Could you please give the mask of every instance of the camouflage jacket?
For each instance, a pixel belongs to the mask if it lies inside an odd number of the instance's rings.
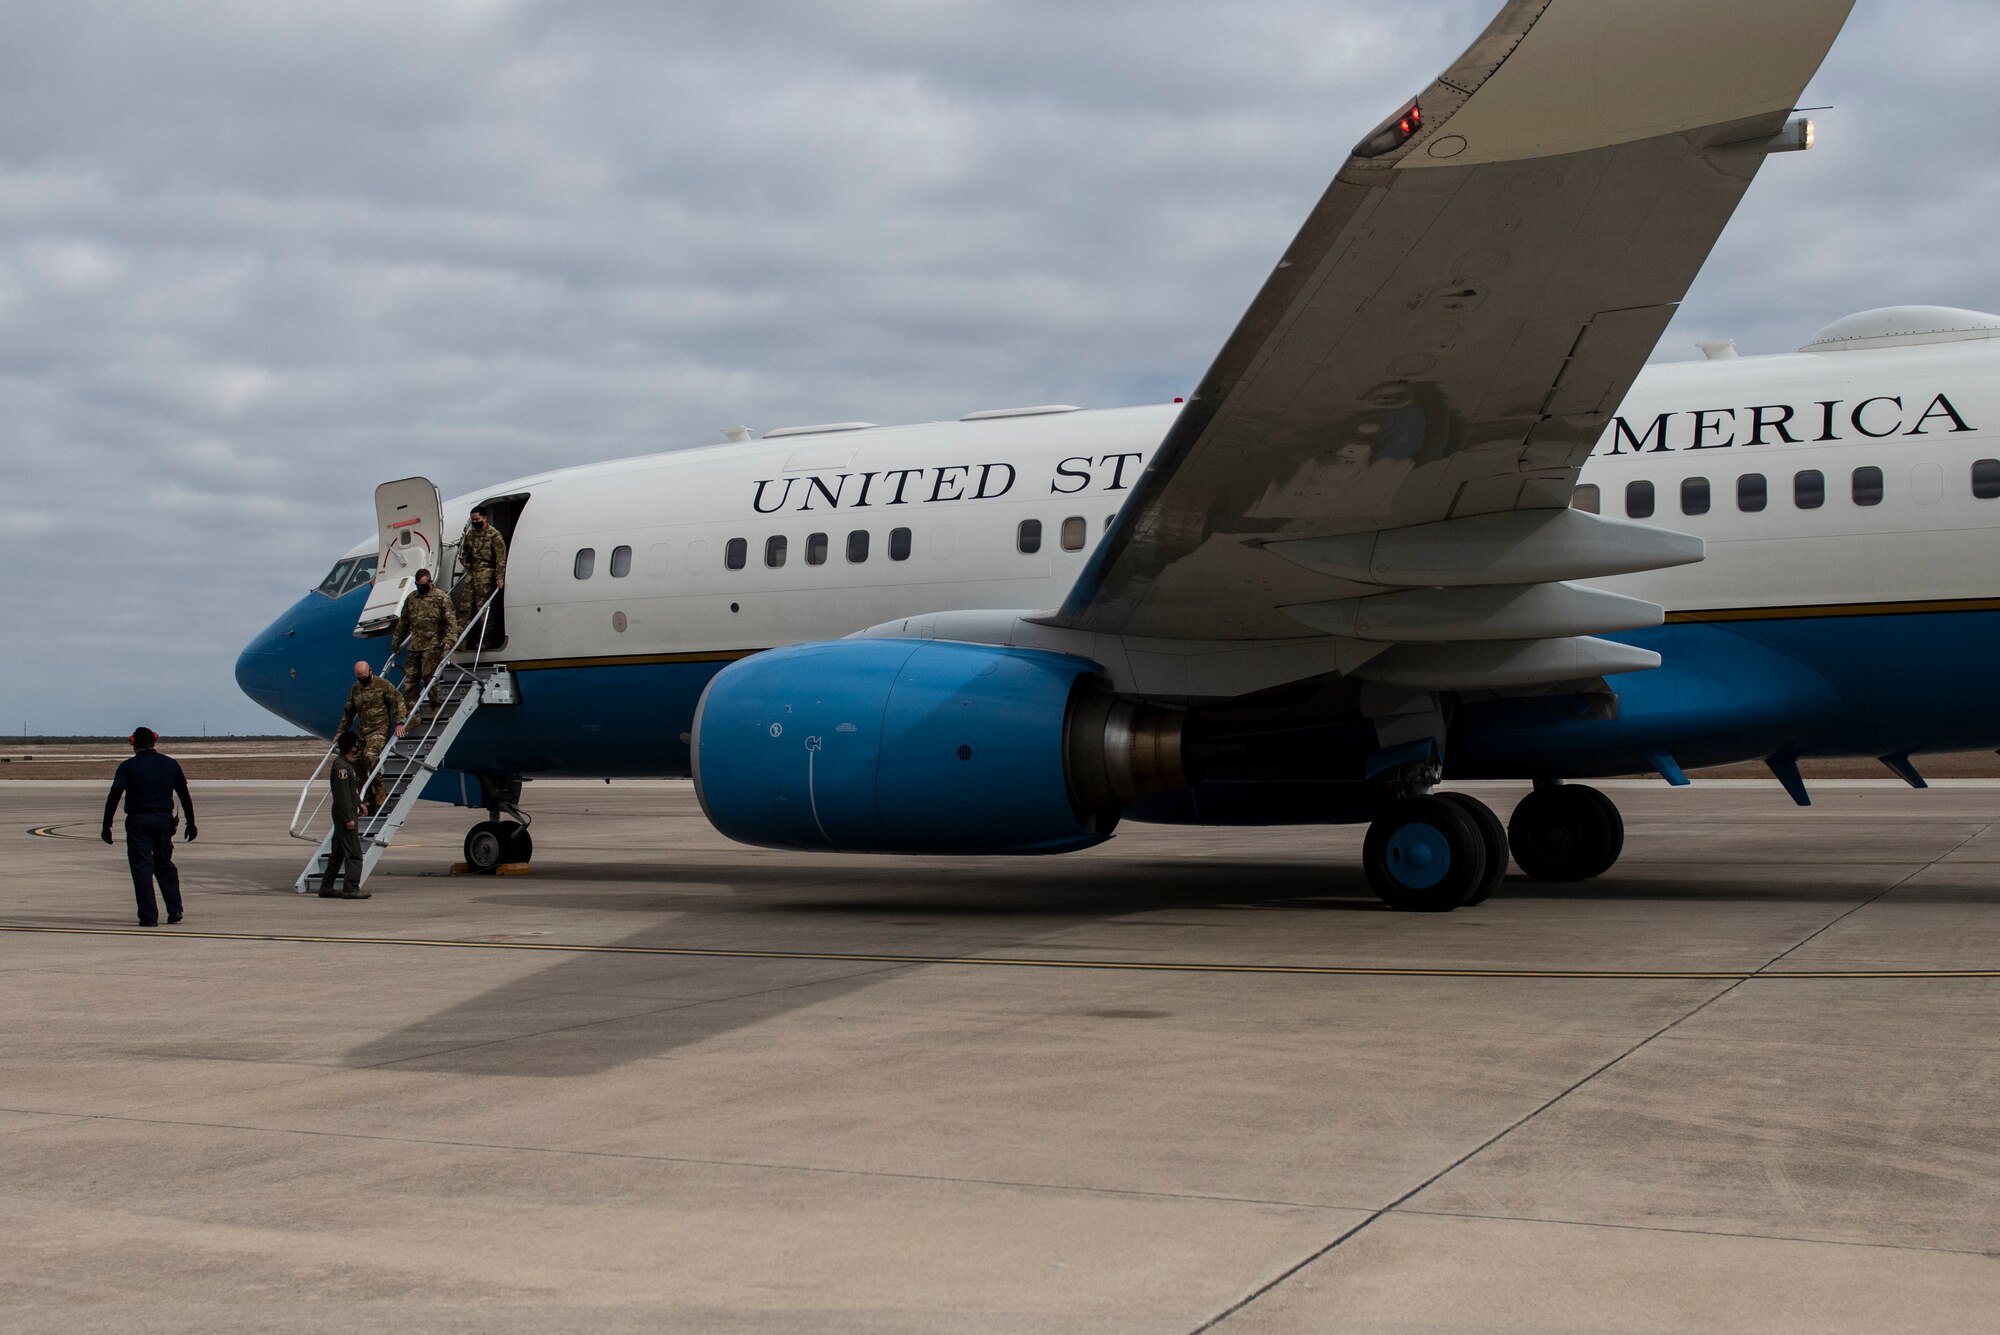
[[[505,576],[507,557],[507,546],[504,538],[490,523],[482,529],[467,526],[459,541],[458,552],[465,578],[470,581],[492,582]]]
[[[429,593],[413,592],[406,600],[395,622],[392,637],[392,646],[398,649],[442,650],[448,648],[456,637],[458,630],[457,614],[450,598],[434,586]]]
[[[364,736],[386,734],[394,725],[402,723],[407,715],[407,705],[401,693],[382,677],[371,675],[367,681],[356,681],[350,690],[337,732],[347,730],[351,725]]]

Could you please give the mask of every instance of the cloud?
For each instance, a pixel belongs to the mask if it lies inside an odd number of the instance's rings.
[[[1278,0],[1239,13],[1185,0],[1092,3],[515,3],[481,0],[276,6],[252,0],[13,0],[0,13],[0,547],[9,573],[0,715],[42,731],[116,731],[143,715],[167,731],[270,726],[229,676],[238,647],[367,530],[374,483],[420,470],[452,492],[552,466],[707,442],[726,424],[945,418],[995,404],[1060,401],[1102,406],[1167,397],[1195,381],[1354,139],[1450,60],[1490,14],[1490,1],[1401,6]],[[1746,352],[1787,349],[1848,310],[1905,301],[2000,307],[1984,236],[2000,179],[1975,156],[1993,108],[1984,69],[2000,20],[1970,2],[1864,6],[1809,97],[1827,103],[1818,152],[1773,160],[1663,343],[1661,356],[1691,355],[1694,337],[1738,336]]]

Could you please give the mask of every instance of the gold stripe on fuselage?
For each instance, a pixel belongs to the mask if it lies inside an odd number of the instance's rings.
[[[1690,623],[1903,615],[1927,613],[1956,613],[2000,610],[2000,598],[1979,598],[1861,603],[1680,611],[1665,613],[1667,624]]]
[[[615,655],[511,661],[504,664],[510,671],[519,672],[555,669],[618,666],[636,666],[687,663],[718,663],[735,661],[764,651],[758,648],[733,650],[620,656]]]

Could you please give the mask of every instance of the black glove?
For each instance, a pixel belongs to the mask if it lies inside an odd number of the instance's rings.
[[[108,845],[113,843],[113,833],[111,825],[105,825],[101,830],[101,838],[104,843]]]
[[[192,821],[187,824],[184,842],[191,842],[195,841],[198,833],[196,827]]]

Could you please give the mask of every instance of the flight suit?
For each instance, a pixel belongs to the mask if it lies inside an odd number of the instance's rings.
[[[450,598],[434,586],[427,592],[414,592],[405,601],[392,631],[392,645],[404,653],[402,695],[414,716],[422,689],[437,670],[458,634],[458,618]]]
[[[362,813],[361,786],[366,774],[357,770],[357,762],[343,756],[335,759],[329,772],[333,827],[328,861],[320,882],[319,897],[365,898],[359,883],[364,864],[359,829]],[[339,893],[333,889],[335,879],[344,872],[343,887]]]
[[[118,766],[104,809],[103,830],[108,843],[113,820],[121,801],[125,809],[125,830],[128,864],[134,888],[138,920],[144,927],[158,924],[159,902],[154,893],[154,880],[165,903],[169,922],[180,922],[183,911],[178,870],[173,860],[172,841],[176,826],[173,805],[176,795],[186,816],[189,839],[195,835],[194,812],[184,773],[176,760],[145,747]]]
[[[408,707],[402,695],[382,677],[371,675],[366,682],[357,681],[350,691],[335,735],[351,726],[360,738],[360,750],[356,763],[363,779],[373,771],[396,726],[404,722],[408,714]],[[379,781],[375,786],[372,805],[379,808],[384,788]]]
[[[489,521],[482,529],[469,524],[459,540],[458,552],[463,574],[456,591],[457,610],[461,620],[469,621],[495,590],[506,571],[507,547],[505,539]],[[498,600],[489,611],[487,623],[480,637],[482,644],[495,642],[505,637],[500,625],[500,605]]]

